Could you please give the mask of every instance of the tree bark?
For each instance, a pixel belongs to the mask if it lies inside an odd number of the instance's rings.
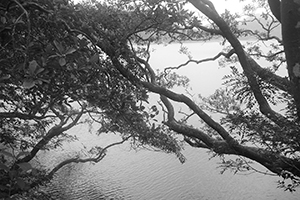
[[[299,10],[300,6],[298,2],[291,0],[281,0],[281,12],[282,34],[284,47],[287,63],[287,67],[289,76],[291,83],[291,88],[297,111],[298,120],[300,120],[300,54],[299,50],[300,46],[300,14]]]

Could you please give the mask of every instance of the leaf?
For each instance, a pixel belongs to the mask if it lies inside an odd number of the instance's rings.
[[[6,18],[2,16],[0,19],[0,21],[3,23],[1,24],[5,24],[7,22]]]
[[[24,190],[28,188],[29,186],[25,181],[20,178],[18,178],[17,181],[17,185],[18,185],[20,189]]]
[[[40,84],[40,86],[43,82],[43,81],[39,79],[35,81],[36,84]]]
[[[26,89],[29,89],[35,86],[35,82],[31,79],[24,79],[23,84],[22,86]]]
[[[36,74],[38,74],[44,71],[44,68],[39,68],[36,72]]]
[[[54,44],[57,49],[61,55],[62,53],[63,55],[64,49],[62,45],[60,45],[62,44],[56,41],[54,41]]]
[[[30,163],[26,162],[22,163],[19,163],[18,166],[23,170],[21,171],[26,172],[33,169]]]
[[[94,64],[94,63],[98,62],[99,58],[99,54],[97,53],[95,54],[91,57],[89,61]]]
[[[33,176],[37,176],[38,174],[38,170],[36,169],[32,169],[31,173]]]
[[[46,49],[45,49],[47,53],[51,53],[53,49],[53,45],[52,45],[49,43],[46,47]]]
[[[59,62],[60,66],[62,66],[66,65],[66,59],[62,57],[60,59],[59,57]]]
[[[30,75],[34,75],[35,73],[36,67],[37,69],[38,63],[34,60],[30,62],[29,65],[29,71]]]
[[[24,24],[26,23],[22,20],[19,20],[14,23],[16,24]]]
[[[18,174],[16,170],[10,170],[9,172],[9,176],[12,180],[13,179],[18,176]]]
[[[43,82],[50,83],[50,81],[46,79],[39,78],[38,80]]]
[[[1,163],[0,164],[0,169],[1,169],[7,172],[10,170],[5,164]]]
[[[73,74],[69,75],[71,76],[71,79],[77,80],[76,76]]]
[[[158,110],[156,106],[157,105],[153,105],[151,108],[154,112]]]
[[[66,51],[65,55],[66,53],[66,55],[74,53],[76,50],[75,48],[71,47]]]

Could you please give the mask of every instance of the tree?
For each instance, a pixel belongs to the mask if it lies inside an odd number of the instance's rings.
[[[254,13],[254,7],[248,6],[246,11],[249,16],[242,22],[237,21],[237,17],[227,12],[220,16],[210,1],[194,1],[189,2],[210,20],[213,28],[203,28],[198,26],[202,31],[220,35],[230,46],[229,52],[220,54],[214,59],[223,55],[227,59],[223,62],[238,62],[242,72],[233,67],[233,73],[227,82],[234,93],[236,98],[231,97],[229,92],[218,93],[205,101],[207,108],[226,115],[220,124],[207,115],[201,107],[189,97],[184,95],[175,93],[152,82],[142,82],[143,86],[153,92],[161,95],[161,99],[168,111],[168,119],[164,122],[169,128],[183,135],[188,143],[194,147],[207,148],[220,155],[229,154],[237,155],[257,162],[264,166],[272,172],[286,179],[290,179],[291,183],[285,186],[290,190],[299,185],[299,110],[298,101],[299,89],[298,62],[299,34],[298,30],[299,14],[299,4],[294,1],[255,1],[261,8],[269,5],[272,13],[268,10],[257,17]],[[169,100],[177,101],[185,104],[201,119],[205,122],[208,127],[214,131],[212,135],[207,132],[179,123],[174,116],[174,109]],[[260,48],[253,46],[246,50],[238,39],[246,34],[254,36],[261,41],[271,40],[277,44],[272,44],[268,55],[264,55]],[[264,32],[240,29],[239,24],[256,21],[261,25]],[[247,162],[238,158],[237,162],[231,161],[224,161],[224,166],[240,169],[248,168]],[[288,79],[275,75],[274,70],[283,65],[287,65]],[[261,66],[253,59],[264,57],[269,61],[274,64],[274,68],[269,69],[265,66]],[[287,106],[285,112],[277,112],[271,108],[270,103],[277,104],[281,101]],[[272,30],[281,23],[282,29],[282,40],[272,35]],[[247,104],[245,110],[238,109],[237,104],[238,99]],[[188,62],[194,62],[198,63],[202,61],[189,60]],[[279,183],[284,187],[284,181]],[[178,65],[181,67],[186,65]]]
[[[187,143],[196,148],[206,148],[221,156],[229,154],[240,156],[237,160],[223,160],[224,167],[236,168],[237,170],[250,169],[247,159],[257,162],[275,174],[283,178],[279,185],[291,191],[299,184],[300,168],[299,155],[299,118],[300,114],[299,93],[299,58],[298,54],[299,28],[299,1],[277,0],[269,1],[259,0],[246,7],[246,17],[232,14],[227,11],[219,16],[212,2],[205,0],[173,1],[158,0],[154,1],[129,1],[114,1],[106,4],[121,13],[111,17],[116,20],[111,26],[97,29],[99,32],[85,32],[89,37],[109,58],[116,69],[133,84],[149,91],[160,95],[162,108],[166,116],[162,126],[183,136]],[[169,41],[167,42],[190,40],[208,40],[215,36],[220,36],[228,46],[225,51],[208,60],[214,60],[224,56],[223,64],[236,62],[240,64],[232,67],[232,75],[228,76],[227,84],[232,91],[234,96],[230,96],[229,92],[220,92],[209,99],[202,99],[206,106],[200,106],[187,95],[176,93],[170,89],[164,80],[169,77],[169,70],[162,74],[155,74],[148,61],[149,57],[149,46],[152,42]],[[181,120],[176,118],[174,107],[171,100],[186,105],[191,111],[195,115],[205,123],[206,128],[199,129],[189,125],[187,120]],[[250,35],[261,41],[271,41],[270,50],[266,55],[257,45],[253,45],[248,48],[242,45],[240,39]],[[208,115],[204,108],[221,112],[226,116],[219,122]],[[281,77],[275,73],[278,68],[287,65],[288,77]],[[243,25],[257,22],[262,30],[248,30]],[[194,13],[185,9],[186,4],[192,4],[202,15],[198,16]],[[273,67],[262,66],[254,59],[264,58],[271,63]],[[280,101],[286,106],[285,110],[280,112],[273,109],[270,104],[278,105]],[[278,26],[282,27],[282,39],[272,33]],[[200,63],[205,60],[194,60],[190,59],[186,63],[180,64],[176,68],[183,67],[192,62]],[[255,5],[266,10],[260,13],[255,13]],[[245,110],[238,107],[240,100],[246,106]],[[95,20],[88,25],[96,30]],[[122,40],[114,40],[118,34],[123,35]],[[135,26],[131,20],[138,22]],[[172,86],[172,80],[167,80]],[[240,65],[240,71],[236,68]],[[96,7],[100,5],[95,3]]]
[[[30,198],[35,198],[35,187],[48,182],[58,170],[70,163],[99,162],[105,157],[108,148],[129,141],[136,146],[149,146],[170,153],[175,153],[183,162],[184,158],[180,153],[181,148],[173,137],[171,132],[155,127],[152,119],[157,113],[153,106],[149,114],[141,102],[147,102],[148,97],[145,89],[134,85],[119,73],[110,60],[99,48],[94,42],[95,34],[97,27],[101,26],[118,31],[114,27],[110,27],[115,19],[109,16],[115,14],[114,10],[104,6],[98,8],[104,12],[98,12],[95,18],[94,27],[88,27],[89,17],[98,10],[88,5],[76,5],[63,1],[53,1],[49,0],[37,1],[27,1],[9,0],[0,2],[0,32],[1,36],[0,57],[0,86],[1,90],[0,99],[0,145],[0,180],[0,197],[12,197],[28,191],[33,191]],[[104,147],[96,146],[86,152],[86,155],[78,154],[78,156],[68,158],[48,170],[31,164],[36,159],[40,151],[47,150],[51,151],[66,142],[76,140],[76,135],[70,133],[74,127],[83,123],[96,124],[101,127],[96,134],[104,132],[112,132],[121,134],[121,141],[117,141]],[[115,35],[110,35],[107,41],[99,40],[104,43],[113,40],[121,41],[122,37]],[[136,77],[140,76],[140,72],[136,70]],[[102,20],[100,24],[97,20]]]
[[[93,158],[71,158],[55,166],[52,172],[37,171],[28,164],[40,150],[57,146],[63,140],[70,137],[65,131],[87,118],[89,122],[101,124],[100,132],[119,132],[124,140],[130,140],[137,146],[150,145],[163,151],[175,153],[183,163],[184,159],[180,152],[181,147],[178,142],[181,136],[186,143],[196,148],[209,149],[223,159],[222,167],[240,170],[252,170],[249,160],[257,162],[282,178],[281,186],[292,191],[299,183],[300,170],[299,151],[299,88],[298,33],[298,2],[286,0],[279,1],[254,0],[245,10],[246,17],[226,12],[219,15],[211,2],[207,0],[191,0],[187,1],[167,0],[123,0],[91,1],[85,4],[74,4],[64,1],[28,1],[8,0],[0,3],[1,23],[1,48],[0,53],[1,75],[1,141],[6,149],[1,149],[1,176],[5,181],[1,188],[1,192],[9,196],[31,188],[52,177],[55,172],[65,165],[72,162],[101,161],[107,148],[95,147],[96,153]],[[202,103],[198,103],[188,96],[171,91],[173,86],[186,86],[189,80],[172,72],[177,68],[186,67],[190,63],[200,63],[221,58],[221,62],[225,67],[229,62],[232,67],[232,75],[226,75],[228,90],[220,90],[208,98],[201,97]],[[155,72],[149,62],[151,44],[163,42],[206,41],[216,37],[223,38],[224,51],[213,58],[202,60],[193,60],[190,56],[188,61],[158,73]],[[243,36],[251,36],[260,41],[271,41],[270,50],[266,53],[257,45],[243,46],[240,41]],[[172,101],[186,105],[192,111],[183,119],[178,119]],[[204,125],[201,129],[191,126],[188,118],[193,114],[203,121]],[[147,105],[148,93],[160,94],[158,105]],[[275,73],[278,68],[285,65],[288,70],[288,78],[281,77]],[[257,63],[255,58],[264,58],[273,65],[270,69]],[[281,103],[286,106],[284,111],[278,112],[272,109],[271,104]],[[244,24],[259,23],[260,30],[248,30]],[[224,117],[218,121],[209,116],[209,112],[218,112]],[[282,39],[272,33],[278,26],[282,26]],[[227,154],[239,156],[237,160],[224,160]],[[256,6],[267,9],[259,13],[254,13]],[[193,5],[198,11],[188,10],[185,5]],[[162,124],[155,118],[159,116],[163,120]],[[186,49],[182,47],[181,52],[188,54]],[[20,154],[13,155],[11,149]]]

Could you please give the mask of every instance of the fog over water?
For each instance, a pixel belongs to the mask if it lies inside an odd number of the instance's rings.
[[[196,200],[200,199],[215,200],[283,200],[294,200],[299,199],[299,192],[292,194],[276,188],[279,178],[256,173],[236,174],[228,171],[221,175],[218,166],[219,159],[210,157],[206,150],[193,148],[186,146],[183,152],[187,159],[183,165],[179,162],[175,155],[145,150],[134,151],[128,143],[109,149],[107,156],[100,162],[96,164],[77,164],[67,166],[60,170],[50,187],[51,193],[59,199],[88,199],[92,200],[97,199],[151,200]],[[220,68],[217,62],[210,62],[205,64],[188,66],[178,70],[178,74],[187,75],[191,80],[190,85],[195,96],[199,92],[204,96],[208,96],[221,86],[223,76],[229,72],[229,68]],[[79,137],[79,141],[65,145],[63,150],[56,150],[55,156],[42,153],[41,160],[48,161],[48,165],[52,165],[79,150],[84,146],[88,149],[94,145],[106,145],[120,140],[118,136],[104,134],[99,137],[89,134],[87,126],[83,125],[72,129],[71,133]],[[153,45],[156,50],[152,53],[151,63],[155,70],[170,66],[175,66],[187,60],[187,56],[178,54],[179,43],[166,46]],[[221,50],[217,42],[211,42],[206,44],[200,43],[186,43],[194,59],[201,59],[210,57],[215,55]],[[265,171],[265,169],[257,165],[257,169]]]

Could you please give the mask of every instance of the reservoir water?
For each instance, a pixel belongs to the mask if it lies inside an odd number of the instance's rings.
[[[128,142],[109,149],[107,156],[100,162],[96,164],[72,164],[61,169],[55,177],[48,189],[55,198],[69,200],[75,199],[90,200],[105,199],[129,200],[218,200],[295,200],[300,198],[300,192],[290,193],[277,188],[278,177],[268,176],[259,173],[235,174],[229,171],[222,174],[218,164],[220,160],[207,153],[207,150],[193,148],[186,146],[183,152],[187,160],[184,164],[180,163],[175,155],[145,150],[133,150]],[[225,68],[219,68],[216,61],[201,65],[192,65],[179,70],[180,74],[187,75],[191,80],[191,86],[195,94],[200,93],[204,96],[211,94],[221,85],[221,79],[229,70]],[[118,136],[104,134],[99,137],[89,134],[87,126],[81,125],[69,131],[78,137],[79,141],[65,144],[63,149],[58,149],[52,156],[42,152],[41,163],[45,162],[50,166],[77,152],[84,147],[88,148],[97,145],[103,146],[120,140]],[[158,70],[168,66],[175,66],[187,59],[185,55],[178,55],[179,43],[165,47],[155,46],[157,50],[152,53],[151,64]],[[186,44],[194,57],[199,59],[213,56],[219,52],[218,41],[207,44],[190,43]],[[258,169],[265,171],[265,169],[257,165]]]
[[[94,200],[98,199],[109,200],[113,199],[120,200],[200,200],[279,200],[295,200],[299,199],[299,193],[293,193],[285,192],[281,189],[276,188],[278,177],[269,176],[256,173],[244,174],[235,174],[230,171],[220,174],[221,169],[218,167],[219,158],[212,158],[206,150],[196,149],[187,146],[183,152],[187,159],[186,163],[181,164],[174,155],[144,150],[136,151],[130,148],[130,144],[125,144],[111,148],[107,156],[100,162],[96,164],[72,164],[62,169],[55,177],[50,187],[50,191],[55,198],[63,200],[71,200],[75,199],[88,200]],[[98,138],[85,134],[84,135],[85,127],[75,130],[82,134],[83,141],[64,146],[69,151],[65,152],[57,151],[57,161],[61,161],[84,144],[87,148],[95,144],[99,145],[116,141],[118,141],[118,137],[106,136]]]

